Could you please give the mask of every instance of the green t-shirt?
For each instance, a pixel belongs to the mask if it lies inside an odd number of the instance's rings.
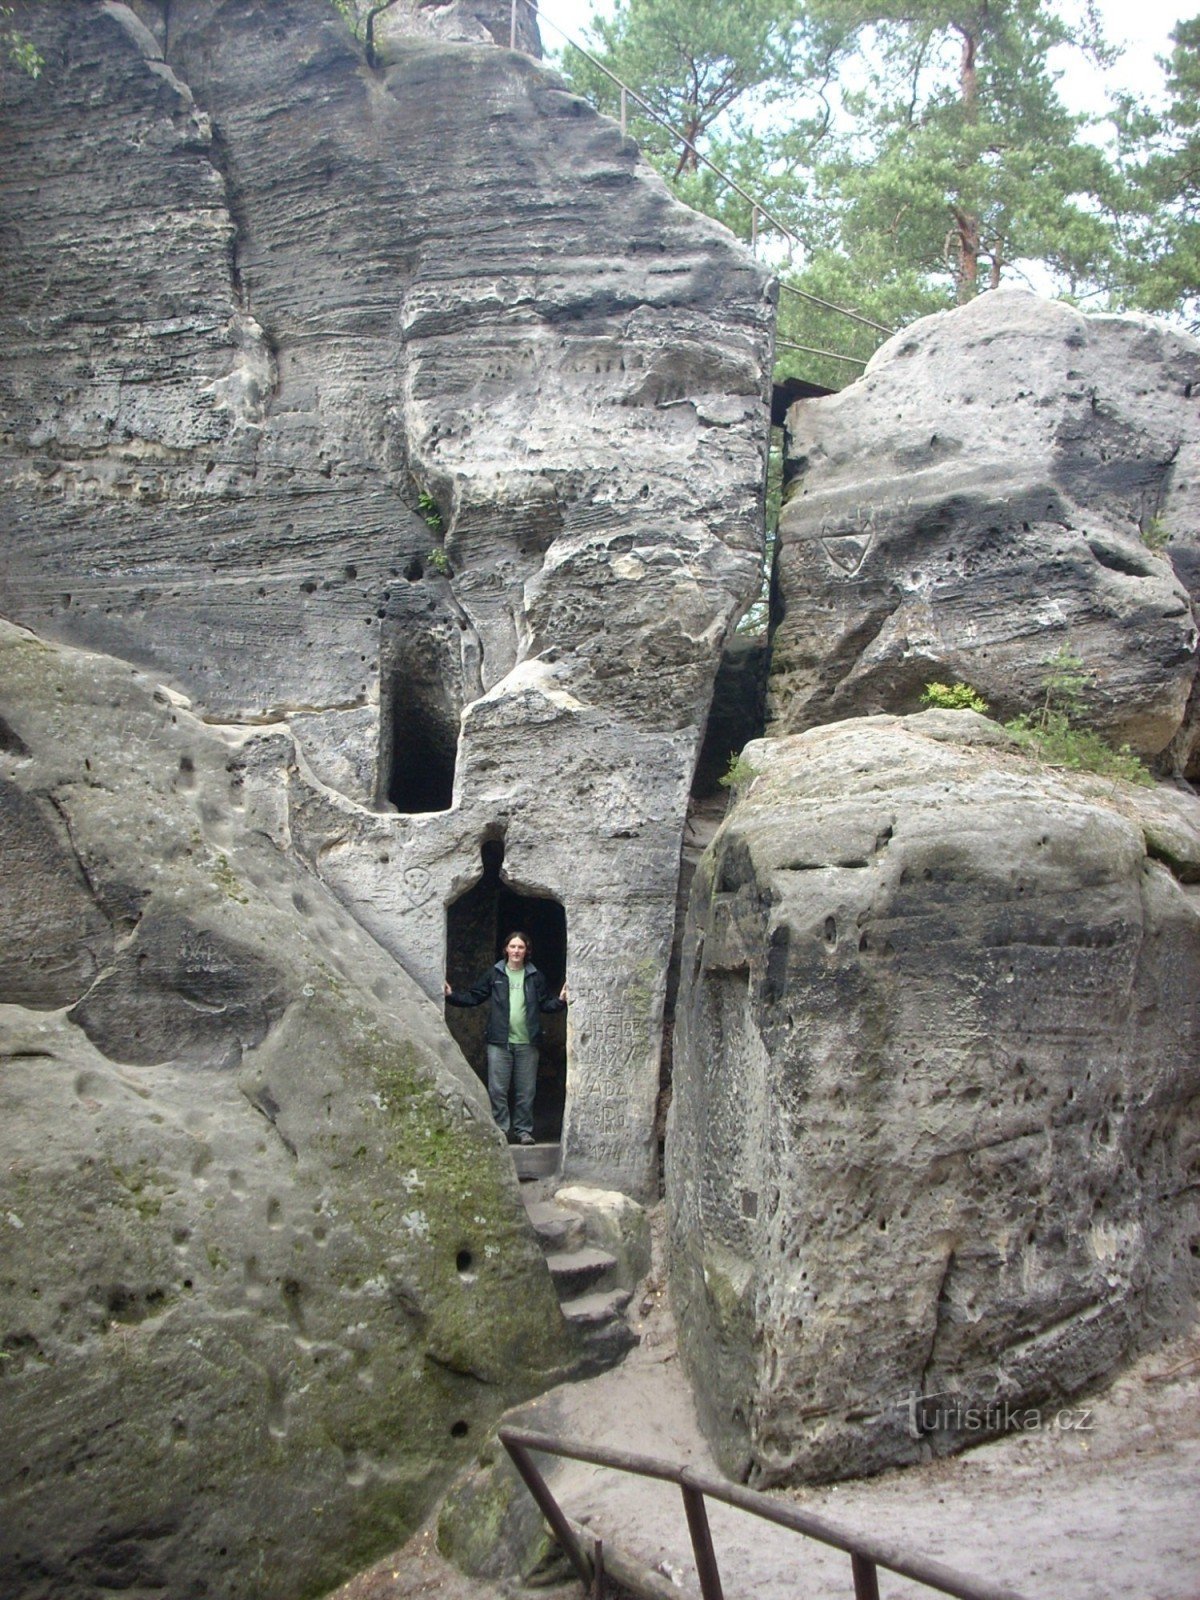
[[[505,964],[509,985],[509,1016],[508,1043],[525,1044],[531,1043],[525,1006],[525,967],[515,970]]]

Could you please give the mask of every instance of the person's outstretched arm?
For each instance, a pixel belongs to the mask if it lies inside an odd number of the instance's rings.
[[[544,1013],[555,1013],[566,1009],[568,1003],[567,986],[565,982],[557,996],[551,996],[548,992],[544,977],[540,971],[536,973],[538,1005],[540,1011]]]
[[[444,997],[447,1004],[460,1007],[469,1007],[478,1005],[490,998],[492,977],[490,969],[478,981],[469,988],[461,991],[453,989],[448,981],[444,981]]]

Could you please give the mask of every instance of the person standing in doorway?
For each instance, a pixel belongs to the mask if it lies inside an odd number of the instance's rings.
[[[512,1144],[533,1145],[533,1108],[538,1069],[538,1046],[542,1031],[541,1014],[565,1010],[569,1001],[565,982],[558,996],[550,996],[544,975],[530,962],[531,944],[527,934],[514,930],[505,941],[504,956],[470,988],[458,992],[447,982],[443,985],[447,1004],[466,1008],[490,1002],[487,1026],[487,1082],[493,1118]],[[511,1089],[515,1098],[510,1119],[509,1101]]]

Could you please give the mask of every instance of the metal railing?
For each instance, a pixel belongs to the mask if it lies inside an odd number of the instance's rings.
[[[533,1460],[531,1452],[561,1457],[675,1484],[681,1492],[703,1600],[725,1600],[706,1508],[706,1497],[757,1516],[769,1522],[840,1550],[849,1555],[855,1600],[879,1600],[878,1569],[884,1569],[961,1600],[1025,1600],[1016,1590],[960,1574],[936,1561],[907,1553],[882,1541],[847,1530],[798,1507],[704,1473],[651,1458],[605,1448],[584,1446],[518,1429],[502,1427],[498,1436],[583,1585],[593,1594],[603,1593],[603,1547],[597,1540],[596,1559],[584,1548],[585,1536],[571,1524]]]

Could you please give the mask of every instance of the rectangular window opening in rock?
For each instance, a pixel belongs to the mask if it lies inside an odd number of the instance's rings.
[[[380,648],[380,744],[377,777],[377,803],[380,808],[410,815],[449,810],[453,806],[462,698],[457,623],[436,617],[425,623],[409,618],[389,619],[382,630]]]

